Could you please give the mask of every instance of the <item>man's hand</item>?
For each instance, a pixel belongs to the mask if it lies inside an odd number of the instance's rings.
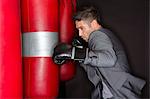
[[[75,60],[80,62],[84,61],[84,60],[86,56],[87,51],[88,53],[88,48],[82,46],[82,44],[78,39],[74,39],[72,43],[72,45],[69,45],[65,43],[61,43],[57,45],[54,49],[53,59],[56,64],[64,64],[66,60],[71,60],[69,59]]]
[[[61,43],[59,44],[54,48],[53,59],[56,64],[63,64],[67,59],[71,59],[72,53],[72,46],[65,43]]]

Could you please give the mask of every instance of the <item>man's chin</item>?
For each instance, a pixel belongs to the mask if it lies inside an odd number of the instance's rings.
[[[83,37],[82,39],[86,41],[85,37],[84,39]]]
[[[85,40],[87,42],[89,41],[86,39],[82,39]]]

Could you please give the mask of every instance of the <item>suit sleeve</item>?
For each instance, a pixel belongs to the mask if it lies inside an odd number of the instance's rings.
[[[110,39],[107,35],[103,33],[99,33],[99,34],[95,36],[91,39],[89,43],[92,45],[90,49],[91,49],[88,54],[87,54],[85,59],[84,64],[88,64],[92,66],[101,67],[113,67],[115,64],[117,59],[116,54],[113,48],[113,45]]]

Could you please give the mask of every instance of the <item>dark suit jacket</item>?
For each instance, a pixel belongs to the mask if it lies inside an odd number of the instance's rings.
[[[92,93],[94,93],[92,97],[95,98],[97,97],[97,99],[100,97],[99,87],[97,87],[100,81],[106,82],[105,83],[113,95],[113,98],[116,99],[121,99],[126,98],[130,99],[137,98],[141,93],[141,91],[144,85],[145,85],[145,81],[134,76],[130,73],[130,70],[129,65],[127,60],[126,55],[122,46],[119,40],[114,36],[112,32],[106,29],[102,28],[101,30],[95,31],[91,33],[88,41],[89,51],[83,64],[82,65],[87,73],[89,79],[95,86],[95,91]]]

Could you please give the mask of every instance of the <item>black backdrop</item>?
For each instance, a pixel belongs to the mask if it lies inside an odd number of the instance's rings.
[[[104,27],[106,27],[110,29],[114,32],[115,32],[122,42],[123,43],[126,50],[131,68],[132,68],[133,74],[146,80],[147,82],[146,86],[144,87],[142,97],[144,98],[148,98],[149,96],[149,68],[149,52],[148,54],[149,48],[148,49],[149,42],[149,25],[148,27],[149,22],[148,17],[149,19],[149,1],[147,0],[77,0],[77,8],[78,8],[82,5],[88,4],[92,4],[100,8],[102,18],[104,25]],[[92,89],[92,84],[88,81],[87,76],[83,69],[77,65],[77,72],[75,76],[72,80],[66,82],[64,87],[63,88],[61,87],[60,93],[60,97],[65,98],[88,98],[90,97],[90,93]]]

